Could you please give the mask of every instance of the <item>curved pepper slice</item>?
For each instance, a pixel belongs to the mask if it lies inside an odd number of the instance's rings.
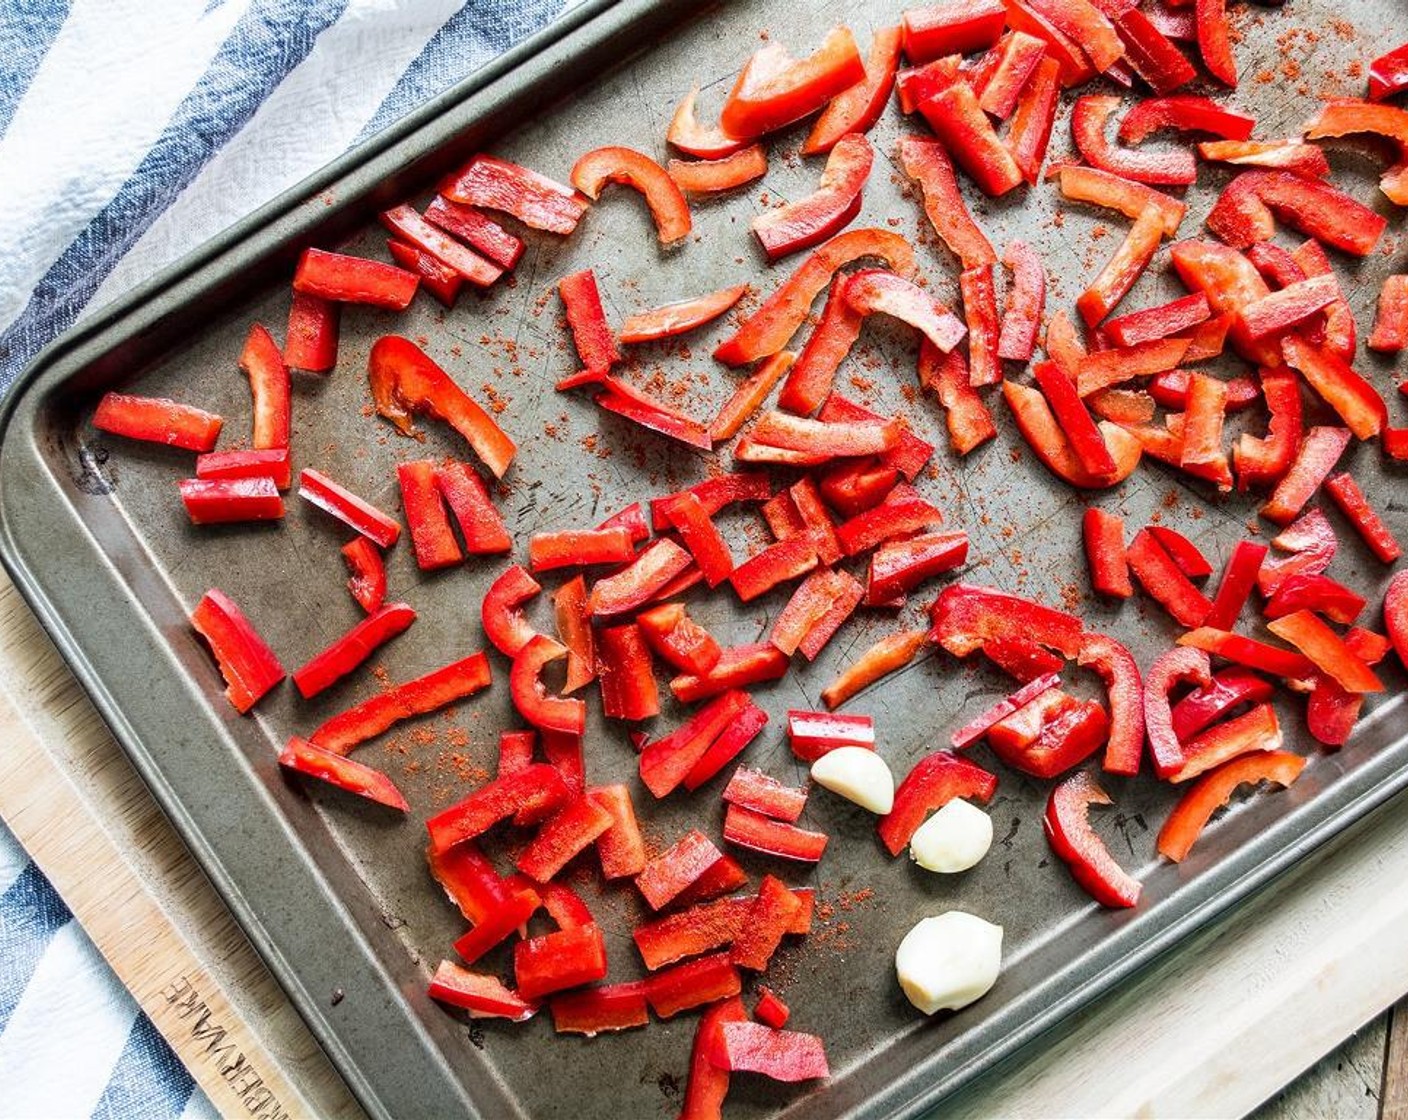
[[[1337,137],[1358,133],[1371,133],[1384,138],[1398,147],[1398,159],[1384,174],[1380,181],[1381,190],[1389,199],[1399,205],[1408,205],[1408,110],[1364,101],[1350,100],[1334,100],[1325,105],[1305,127],[1305,136],[1310,139]]]
[[[719,127],[701,125],[696,118],[695,105],[700,90],[696,84],[677,107],[667,130],[666,139],[669,144],[682,151],[704,160],[720,160],[739,152],[748,145],[748,141],[728,136]]]
[[[1278,677],[1293,684],[1311,680],[1316,676],[1316,666],[1301,653],[1272,645],[1237,634],[1202,627],[1181,636],[1178,640],[1179,645],[1200,649],[1237,664]]]
[[[1282,367],[1275,369],[1263,369],[1259,375],[1263,396],[1270,414],[1267,437],[1261,438],[1244,432],[1233,451],[1239,489],[1265,486],[1279,481],[1289,469],[1302,437],[1302,407],[1299,378],[1289,368]]]
[[[572,233],[589,203],[571,188],[538,173],[501,159],[483,154],[477,154],[441,186],[440,193],[453,201],[508,213],[532,228],[564,235]]]
[[[579,699],[549,695],[541,679],[542,669],[550,662],[567,657],[568,649],[543,634],[537,634],[514,656],[510,677],[510,690],[515,708],[532,725],[544,730],[552,730],[580,736],[585,731],[585,704]]]
[[[712,1056],[723,1022],[747,1022],[747,1013],[741,1000],[735,996],[714,1004],[704,1011],[695,1033],[688,1078],[679,1120],[719,1120],[723,1102],[729,1089],[729,1072],[715,1065]]]
[[[481,620],[486,635],[494,646],[511,659],[538,633],[526,620],[520,607],[541,591],[541,587],[524,568],[516,564],[506,569],[491,585],[481,604]]]
[[[1273,692],[1272,685],[1263,678],[1244,669],[1233,667],[1214,675],[1209,683],[1194,689],[1172,707],[1172,728],[1179,741],[1186,742],[1219,721],[1230,712],[1244,704],[1256,704],[1269,700]]]
[[[863,134],[873,126],[885,108],[895,80],[901,41],[901,28],[897,26],[875,30],[865,64],[865,78],[833,97],[817,120],[801,148],[802,155],[813,155],[830,151],[841,138],[848,134]]]
[[[544,819],[572,798],[571,793],[556,769],[545,763],[533,763],[522,769],[489,782],[464,799],[426,821],[432,849],[436,853],[442,853],[459,843],[479,836],[501,821],[520,814],[527,818],[526,823]]]
[[[1104,320],[1130,290],[1147,268],[1158,248],[1162,237],[1163,223],[1158,211],[1149,210],[1140,215],[1116,251],[1095,279],[1077,301],[1077,306],[1086,324],[1092,327]]]
[[[944,304],[906,278],[890,271],[875,269],[864,269],[851,276],[845,287],[845,300],[851,308],[862,315],[882,313],[898,318],[921,331],[934,346],[946,352],[952,350],[964,336],[966,328]]]
[[[1187,781],[1231,759],[1251,753],[1280,749],[1283,737],[1274,708],[1269,703],[1259,703],[1243,714],[1212,726],[1188,741],[1183,748],[1184,758],[1179,767],[1169,775],[1169,780],[1176,783]]]
[[[773,42],[757,51],[746,63],[721,110],[720,125],[728,136],[752,139],[784,127],[822,108],[828,101],[867,78],[865,68],[850,30],[842,26],[832,29],[816,52],[803,60],[793,60],[781,44]]]
[[[466,963],[472,963],[522,929],[541,906],[541,898],[524,877],[516,876],[502,881],[501,896],[494,907],[465,934],[453,943],[455,950]]]
[[[748,284],[740,284],[701,296],[672,303],[629,317],[622,325],[619,332],[620,341],[624,343],[637,343],[658,340],[686,333],[712,321],[732,308],[749,289]]]
[[[838,707],[855,694],[886,675],[908,665],[928,641],[928,633],[921,629],[903,631],[881,638],[870,647],[854,662],[839,674],[836,679],[822,690],[821,699],[829,710]],[[1405,634],[1408,634],[1408,616],[1405,616]]]
[[[1103,764],[1105,772],[1129,776],[1138,774],[1145,738],[1144,691],[1137,662],[1124,646],[1107,635],[1089,632],[1082,635],[1078,656],[1078,663],[1094,670],[1104,682],[1109,702],[1109,732]]]
[[[359,536],[340,549],[351,574],[348,581],[348,587],[355,600],[369,613],[376,611],[384,602],[387,585],[385,566],[380,553],[369,539]]]
[[[1325,244],[1362,257],[1372,251],[1387,226],[1387,220],[1331,185],[1285,172],[1257,170],[1242,173],[1227,186],[1207,217],[1207,228],[1234,248],[1243,249],[1257,242],[1268,240],[1275,234],[1277,218]]]
[[[1144,680],[1144,705],[1146,732],[1156,774],[1163,780],[1176,772],[1185,760],[1184,750],[1174,730],[1169,694],[1178,683],[1192,683],[1205,687],[1211,682],[1211,667],[1207,653],[1201,649],[1181,645],[1164,653],[1150,667]]]
[[[935,140],[908,135],[900,141],[899,150],[901,164],[907,176],[919,184],[926,214],[935,231],[956,256],[964,270],[994,263],[997,258],[991,244],[973,219],[959,190],[952,163],[943,144]]]
[[[899,784],[891,812],[880,819],[877,828],[881,839],[892,856],[897,856],[908,844],[914,833],[929,814],[956,798],[988,801],[996,790],[997,776],[949,752],[937,751],[920,760]]]
[[[1180,862],[1186,857],[1212,815],[1227,803],[1239,785],[1269,781],[1284,788],[1292,785],[1306,764],[1304,758],[1286,751],[1261,751],[1231,760],[1205,775],[1185,793],[1161,828],[1157,843],[1159,852],[1174,862]]]
[[[93,416],[93,424],[98,430],[125,437],[203,453],[212,452],[224,422],[221,417],[195,407],[163,398],[152,398],[109,392],[101,400]]]
[[[410,340],[397,336],[384,336],[373,345],[369,359],[369,371],[372,394],[378,413],[390,421],[404,435],[414,435],[413,414],[420,413],[445,421],[461,434],[496,477],[502,478],[516,453],[516,446],[491,417],[453,382],[447,373]]]
[[[832,236],[854,219],[859,212],[862,200],[862,191],[871,171],[873,155],[869,142],[861,134],[850,134],[841,138],[831,150],[817,189],[812,195],[781,207],[767,210],[750,224],[769,261],[812,246]]]
[[[1188,185],[1196,180],[1196,161],[1192,153],[1185,150],[1158,153],[1116,147],[1107,140],[1105,131],[1108,120],[1120,108],[1121,100],[1117,96],[1087,95],[1079,98],[1072,109],[1071,124],[1074,141],[1083,159],[1093,167],[1139,182],[1154,185]]]
[[[285,339],[284,360],[290,368],[313,372],[326,372],[336,365],[340,318],[340,304],[308,293],[293,292]]]
[[[1097,902],[1111,908],[1133,907],[1138,901],[1142,886],[1117,864],[1089,822],[1089,806],[1113,804],[1112,800],[1088,772],[1081,771],[1066,779],[1052,790],[1043,819],[1044,831],[1053,850],[1067,865],[1076,882]]]
[[[1383,683],[1368,665],[1350,649],[1334,631],[1309,610],[1301,609],[1267,623],[1268,630],[1298,649],[1325,674],[1333,679],[1348,692],[1363,693],[1383,691]]]
[[[1325,478],[1330,474],[1351,440],[1349,429],[1336,427],[1315,427],[1308,430],[1297,448],[1294,460],[1269,499],[1261,508],[1261,515],[1283,527],[1292,521],[1315,495]]]
[[[682,191],[693,194],[710,194],[733,189],[762,177],[766,173],[768,165],[766,149],[760,144],[754,144],[722,159],[686,161],[671,159],[666,166],[667,173]]]
[[[1408,88],[1408,43],[1389,51],[1374,59],[1370,65],[1368,87],[1368,94],[1371,101],[1380,101],[1392,96]]]
[[[279,660],[235,603],[219,589],[211,589],[202,598],[190,615],[191,624],[208,644],[227,685],[226,696],[239,712],[246,713],[266,694],[284,679],[285,672]]]
[[[1041,392],[1009,380],[1003,382],[1003,392],[1021,434],[1046,467],[1065,481],[1082,488],[1103,488],[1116,485],[1130,475],[1137,466],[1143,449],[1139,441],[1118,425],[1103,420],[1097,425],[1107,448],[1114,458],[1116,469],[1111,475],[1093,475],[1082,466]]]
[[[586,153],[577,160],[570,173],[570,181],[575,188],[593,200],[598,199],[601,189],[609,182],[627,185],[644,196],[657,229],[660,242],[666,245],[673,244],[689,234],[692,224],[688,203],[679,187],[665,169],[648,156],[629,148],[618,146],[606,146]]]
[[[1081,201],[1115,210],[1136,221],[1149,209],[1154,209],[1161,216],[1163,233],[1169,237],[1175,236],[1187,209],[1186,204],[1147,185],[1097,168],[1065,163],[1059,170],[1059,184],[1063,196],[1073,201]]]
[[[917,373],[922,386],[934,392],[943,408],[951,446],[958,455],[965,455],[997,434],[989,409],[971,382],[966,362],[961,352],[956,349],[947,354],[932,345],[926,338],[921,341]]]
[[[1206,132],[1231,141],[1244,141],[1250,138],[1256,123],[1254,118],[1201,96],[1180,95],[1160,98],[1148,98],[1136,103],[1121,121],[1118,136],[1123,143],[1136,145],[1155,132],[1168,129],[1184,132]]]
[[[254,417],[252,447],[257,450],[287,448],[290,440],[291,416],[291,387],[288,368],[277,345],[267,329],[261,323],[251,325],[238,364],[249,380],[253,401]]]

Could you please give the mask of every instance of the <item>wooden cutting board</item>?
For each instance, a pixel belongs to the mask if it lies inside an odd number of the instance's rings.
[[[1050,1041],[993,1072],[941,1110],[945,1116],[1238,1116],[1254,1108],[1408,991],[1408,802],[1401,802],[1297,869],[1269,891],[1171,953],[1152,969],[1053,1034]],[[32,854],[98,947],[220,1111],[231,1120],[274,1105],[289,1116],[360,1117],[361,1111],[136,774],[10,582],[0,575],[0,815]],[[1408,1120],[1408,1015],[1400,1013],[1392,1038],[1383,1117]]]

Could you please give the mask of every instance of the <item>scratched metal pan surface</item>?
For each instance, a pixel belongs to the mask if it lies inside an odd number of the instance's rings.
[[[307,243],[385,257],[375,211],[408,196],[422,203],[436,177],[481,146],[563,179],[582,150],[625,141],[660,156],[671,106],[696,81],[708,115],[763,29],[801,50],[843,18],[861,35],[898,18],[899,5],[792,2],[696,10],[679,4],[601,4],[434,104],[388,138],[351,156],[49,351],[8,405],[0,466],[5,562],[155,792],[362,1102],[377,1116],[663,1117],[677,1111],[695,1016],[595,1040],[553,1038],[547,1014],[526,1025],[468,1024],[424,997],[425,979],[462,927],[425,872],[423,819],[492,774],[498,732],[515,724],[498,655],[492,691],[364,747],[359,756],[391,773],[414,807],[405,820],[283,775],[274,761],[281,741],[381,687],[368,671],[303,704],[286,685],[247,719],[235,715],[185,616],[212,584],[241,602],[289,667],[300,664],[358,618],[343,584],[340,529],[295,498],[283,525],[192,529],[174,497],[188,458],[103,437],[88,422],[97,396],[112,385],[199,403],[226,416],[228,438],[247,430],[251,404],[235,360],[251,320],[283,327],[291,262]],[[1380,803],[1408,780],[1396,663],[1352,743],[1334,756],[1315,752],[1291,703],[1280,710],[1290,741],[1313,759],[1292,791],[1254,798],[1215,823],[1182,867],[1158,862],[1152,841],[1173,797],[1147,780],[1109,783],[1120,808],[1098,821],[1116,853],[1146,884],[1139,909],[1115,914],[1093,906],[1049,855],[1038,824],[1047,787],[1002,769],[993,855],[965,876],[935,877],[882,853],[869,816],[819,791],[802,820],[833,838],[814,873],[742,856],[754,877],[768,870],[819,891],[822,915],[810,940],[784,948],[770,977],[794,1009],[793,1026],[824,1034],[835,1077],[808,1091],[738,1077],[727,1108],[733,1116],[914,1116],[1093,998]],[[295,454],[392,510],[396,461],[467,452],[433,424],[423,444],[402,439],[370,413],[364,363],[372,342],[389,331],[417,337],[474,396],[503,403],[502,421],[522,448],[499,499],[517,541],[538,529],[592,525],[624,504],[703,478],[716,461],[640,432],[551,385],[574,365],[552,288],[558,276],[595,267],[610,317],[745,280],[767,291],[796,261],[765,269],[746,228],[763,199],[804,195],[818,174],[790,134],[776,141],[766,183],[695,207],[696,235],[662,252],[638,196],[611,189],[567,241],[534,235],[513,279],[446,312],[421,297],[403,317],[349,308],[335,374],[295,380]],[[1004,419],[998,439],[961,461],[948,454],[938,409],[915,393],[913,338],[877,322],[843,372],[841,388],[886,413],[901,411],[941,450],[918,485],[973,542],[967,578],[1069,605],[1128,642],[1145,665],[1175,637],[1167,618],[1140,598],[1111,609],[1086,595],[1078,516],[1088,503],[1183,529],[1219,564],[1255,515],[1252,501],[1214,496],[1151,464],[1113,493],[1078,495],[1043,473]],[[1296,0],[1285,12],[1237,8],[1243,86],[1230,100],[1258,115],[1263,137],[1292,132],[1320,96],[1359,90],[1352,67],[1402,31],[1400,0],[1357,2],[1352,29],[1326,0]],[[908,1006],[892,978],[893,949],[915,920],[957,906],[1005,927],[1004,973],[989,996],[961,1013],[923,1019]],[[899,774],[1007,686],[994,672],[933,655],[848,705],[877,718],[881,751]],[[374,659],[391,679],[406,679],[484,646],[477,604],[504,562],[491,559],[423,577],[404,544],[389,556],[391,591],[421,612],[415,627]],[[995,242],[1021,236],[1039,245],[1052,275],[1052,307],[1067,306],[1116,245],[1122,226],[1043,189],[973,206]],[[806,780],[781,731],[787,708],[817,706],[819,689],[876,636],[922,620],[919,594],[900,619],[870,614],[850,622],[820,659],[755,692],[773,719],[746,759],[792,782]],[[872,134],[880,154],[858,221],[914,237],[925,277],[953,299],[955,269],[892,164],[902,124],[892,109]],[[639,348],[628,375],[667,386],[696,416],[710,416],[734,379],[707,358],[726,323],[677,345]],[[572,875],[608,932],[613,979],[640,973],[628,932],[641,913],[629,886],[601,893],[587,865]],[[650,841],[662,846],[693,825],[719,830],[718,784],[659,803],[634,784]],[[727,594],[690,596],[691,610],[727,644],[758,640],[787,596],[779,592],[741,608]],[[590,781],[636,780],[626,732],[592,714],[587,752]],[[1348,461],[1404,540],[1408,526],[1395,475],[1365,446]],[[1380,253],[1361,263],[1337,259],[1362,326],[1395,257]],[[1369,593],[1381,590],[1386,574],[1344,525],[1336,576]],[[1376,165],[1355,154],[1334,157],[1355,194],[1371,199]],[[1190,235],[1225,177],[1209,169],[1191,196]],[[764,529],[748,515],[728,521],[738,554],[762,546]],[[1129,306],[1167,299],[1175,283],[1150,275]],[[1366,356],[1362,366],[1389,392],[1390,366]],[[683,714],[669,703],[653,727],[672,728]],[[550,628],[546,595],[533,617]]]

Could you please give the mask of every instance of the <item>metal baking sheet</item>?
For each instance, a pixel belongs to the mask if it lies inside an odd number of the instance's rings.
[[[189,458],[102,437],[88,422],[97,395],[112,385],[197,402],[226,416],[228,439],[246,430],[251,405],[235,360],[252,319],[283,333],[291,262],[307,243],[382,256],[375,211],[411,195],[421,202],[438,175],[481,146],[564,179],[577,154],[604,143],[630,142],[660,156],[672,105],[697,80],[707,115],[764,29],[801,50],[841,19],[867,33],[899,17],[899,4],[735,3],[723,8],[626,0],[585,5],[574,16],[265,210],[49,350],[6,404],[0,472],[3,560],[160,800],[364,1105],[376,1116],[652,1117],[677,1111],[695,1016],[600,1040],[553,1039],[546,1014],[525,1026],[471,1025],[427,1001],[423,982],[461,927],[424,871],[422,820],[492,772],[498,730],[513,724],[501,658],[491,692],[363,748],[361,757],[388,770],[413,802],[405,820],[282,776],[275,761],[280,741],[380,687],[367,672],[302,705],[285,686],[246,720],[224,702],[217,672],[185,623],[188,609],[214,583],[240,602],[291,667],[355,621],[333,524],[295,499],[282,527],[190,528],[174,495]],[[823,793],[810,798],[804,822],[832,834],[832,847],[814,874],[746,858],[744,863],[819,890],[823,917],[810,940],[784,949],[769,981],[784,988],[797,1028],[825,1035],[835,1077],[809,1091],[736,1078],[730,1116],[913,1116],[1110,987],[1408,783],[1399,694],[1406,681],[1396,663],[1353,742],[1334,756],[1313,750],[1294,704],[1280,704],[1290,739],[1314,759],[1292,791],[1253,799],[1218,821],[1182,867],[1153,859],[1153,837],[1173,797],[1148,781],[1110,783],[1120,808],[1099,822],[1120,857],[1146,884],[1140,908],[1116,915],[1093,906],[1048,855],[1038,824],[1046,786],[1002,770],[993,855],[966,876],[936,878],[883,854],[868,816]],[[539,528],[591,525],[624,504],[704,477],[714,460],[642,434],[551,384],[573,366],[551,284],[567,271],[595,267],[611,317],[746,279],[767,291],[795,262],[765,269],[746,229],[763,200],[806,194],[818,165],[793,158],[798,134],[777,140],[766,184],[695,205],[696,235],[663,252],[636,195],[611,189],[567,241],[534,236],[513,280],[448,312],[421,297],[404,317],[350,308],[335,373],[295,381],[295,456],[395,509],[394,462],[465,451],[433,424],[424,445],[401,439],[367,413],[366,352],[381,333],[415,336],[477,397],[497,400],[522,451],[499,496],[516,540]],[[1113,609],[1085,597],[1078,513],[1089,502],[1183,529],[1220,564],[1255,513],[1249,500],[1215,497],[1150,464],[1115,492],[1084,496],[1053,482],[1004,421],[998,439],[960,462],[948,454],[938,409],[914,394],[914,340],[879,322],[843,372],[842,388],[887,413],[901,409],[940,450],[919,487],[973,538],[968,578],[1074,606],[1128,642],[1144,665],[1173,639],[1171,624],[1143,599]],[[1329,0],[1299,0],[1287,10],[1236,9],[1243,86],[1230,100],[1259,116],[1258,136],[1290,134],[1320,96],[1358,92],[1355,66],[1402,30],[1398,0],[1356,3],[1352,28]],[[915,920],[956,906],[1005,926],[1004,972],[994,991],[964,1012],[925,1020],[909,1009],[892,978],[892,950]],[[898,773],[941,743],[959,719],[1005,689],[997,674],[934,655],[847,706],[876,716],[882,751]],[[421,611],[414,629],[378,654],[374,665],[401,681],[484,646],[476,604],[503,564],[493,559],[422,577],[404,545],[390,556],[391,591]],[[1040,246],[1052,275],[1051,307],[1067,306],[1115,246],[1124,226],[1097,212],[1059,205],[1046,187],[973,207],[995,242],[1021,236]],[[815,706],[821,686],[896,619],[873,614],[851,622],[821,658],[755,693],[774,719],[747,758],[800,783],[780,726],[787,707]],[[955,270],[890,161],[903,124],[891,110],[872,134],[879,156],[858,221],[915,237],[923,274],[956,302]],[[699,417],[711,414],[733,378],[706,357],[722,326],[677,345],[639,348],[636,378],[659,377]],[[726,643],[757,640],[786,598],[785,591],[740,608],[725,595],[693,596],[691,609]],[[588,873],[582,884],[609,935],[613,978],[639,971],[628,933],[640,910],[627,886],[600,895]],[[659,845],[718,813],[717,788],[657,804],[637,786],[648,834]],[[1368,261],[1335,260],[1365,328],[1380,281],[1400,259],[1396,227]],[[593,714],[587,746],[590,781],[633,780],[635,758],[623,732]],[[1403,473],[1360,446],[1346,459],[1403,540],[1408,519],[1394,493]],[[1368,592],[1387,575],[1345,527],[1336,576]],[[1378,165],[1352,153],[1334,158],[1351,190],[1388,211],[1372,187]],[[1205,170],[1184,233],[1191,236],[1225,175]],[[1129,306],[1166,299],[1175,281],[1149,276]],[[740,516],[732,539],[761,546],[762,525]],[[1361,364],[1390,396],[1389,363],[1367,355]],[[667,703],[660,728],[682,716]]]

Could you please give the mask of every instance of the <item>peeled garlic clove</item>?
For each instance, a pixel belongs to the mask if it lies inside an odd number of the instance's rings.
[[[910,857],[927,870],[942,873],[955,873],[965,871],[976,865],[987,854],[993,839],[993,826],[990,816],[980,808],[963,799],[955,799],[944,805],[917,830],[911,840]]]
[[[860,747],[848,746],[832,750],[815,761],[811,768],[811,777],[821,786],[876,814],[888,814],[893,806],[895,784],[893,776],[886,762],[875,751]]]
[[[949,911],[944,914],[920,920],[903,939],[896,953],[896,967],[899,983],[912,1004],[927,1015],[943,1009],[957,1010],[977,1000],[991,989],[999,974],[1003,928],[963,911]]]

